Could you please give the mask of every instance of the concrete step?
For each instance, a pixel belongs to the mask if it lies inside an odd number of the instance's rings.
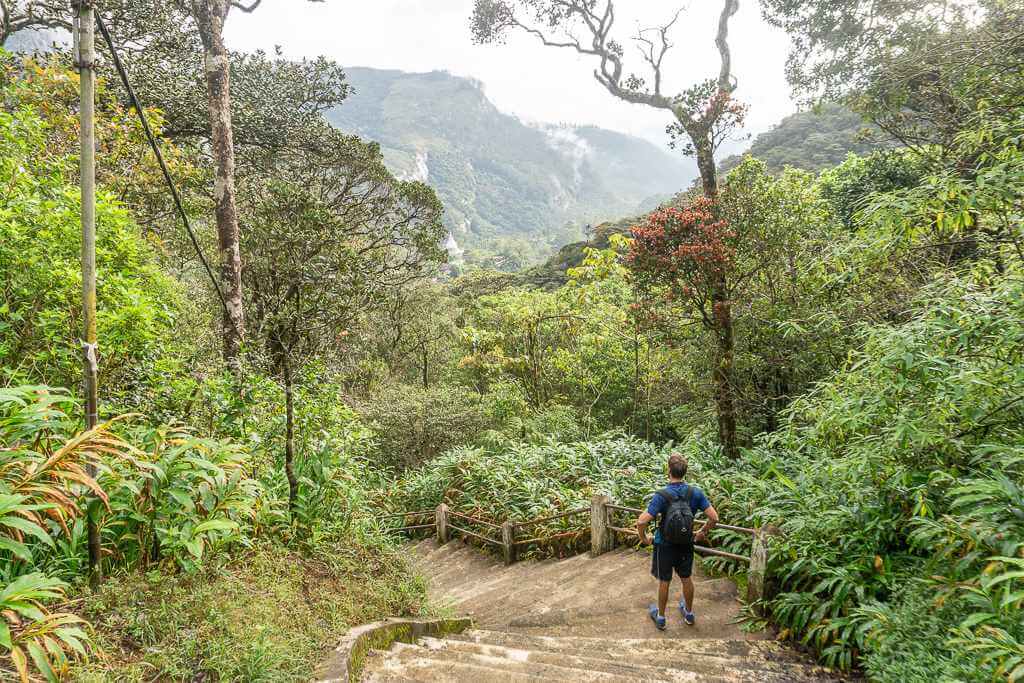
[[[569,600],[581,604],[591,602],[595,591],[601,586],[614,586],[628,570],[631,558],[611,557],[602,563],[588,562],[584,560],[564,561],[553,567],[541,568],[535,575],[527,562],[512,567],[523,572],[511,574],[507,580],[497,583],[492,590],[475,595],[472,599],[461,602],[459,606],[468,614],[480,614],[483,620],[488,613],[502,612],[517,616],[531,610],[539,605],[550,606],[555,599]]]
[[[525,585],[538,586],[548,583],[554,577],[573,572],[573,566],[582,561],[573,557],[574,560],[550,561],[538,563],[522,562],[505,568],[501,563],[482,567],[461,566],[459,571],[448,575],[455,581],[431,583],[441,590],[445,590],[449,596],[459,604],[466,604],[475,600],[484,599],[490,593],[505,594],[509,587],[516,586],[521,588]],[[470,582],[465,581],[467,575],[475,576],[477,580]]]
[[[653,630],[646,616],[646,609],[655,599],[657,582],[649,575],[650,552],[621,549],[596,558],[582,555],[566,559],[540,562],[524,561],[505,568],[500,561],[458,541],[441,546],[431,540],[416,546],[418,570],[426,576],[434,602],[471,617],[481,626],[491,628],[511,628],[537,634],[555,628],[552,634],[599,635],[618,629],[623,637],[643,637]],[[683,628],[675,606],[679,598],[679,589],[675,589],[669,614],[671,634],[675,637],[717,637],[739,639],[765,637],[745,633],[732,624],[738,613],[737,592],[730,580],[708,578],[700,572],[699,563],[695,569],[696,603],[699,619],[696,629]]]
[[[483,593],[507,581],[515,581],[528,576],[530,585],[552,586],[562,589],[574,585],[566,582],[567,578],[576,577],[575,585],[580,585],[580,579],[589,582],[583,586],[604,585],[603,577],[618,570],[629,576],[648,577],[650,554],[625,551],[610,553],[596,561],[584,554],[563,560],[538,562],[526,561],[508,567],[458,542],[453,542],[439,549],[427,548],[417,561],[417,568],[428,579],[434,588],[448,593],[461,601]],[[467,577],[482,579],[477,581],[467,581]]]
[[[558,679],[523,675],[459,661],[440,662],[434,659],[426,658],[421,660],[409,661],[390,661],[382,665],[375,660],[369,662],[361,680],[367,683],[463,683],[489,682],[498,683],[533,683]]]
[[[494,632],[473,631],[463,636],[443,639],[424,638],[417,645],[395,644],[387,653],[374,653],[367,660],[363,681],[574,681],[591,680],[615,683],[637,681],[660,681],[726,683],[817,683],[830,680],[827,673],[815,667],[796,663],[785,657],[774,658],[768,643],[742,643],[738,646],[728,641],[686,641],[667,648],[664,641],[645,642],[641,640],[526,638]]]
[[[515,632],[474,629],[464,633],[448,636],[447,640],[468,642],[473,644],[586,657],[608,658],[618,661],[646,664],[653,662],[678,661],[693,657],[737,659],[759,665],[765,663],[796,666],[802,669],[817,669],[798,654],[775,641],[763,640],[678,639],[660,637],[638,638],[564,636],[538,636]]]
[[[647,614],[647,608],[656,598],[657,583],[650,575],[650,552],[622,549],[594,558],[584,555],[569,558],[519,562],[507,568],[497,557],[457,540],[441,546],[429,538],[412,547],[417,569],[427,580],[432,601],[474,619],[477,629],[443,638],[425,638],[413,645],[396,643],[387,652],[370,652],[362,680],[397,682],[411,681],[496,682],[545,681],[706,681],[712,683],[797,683],[833,680],[828,671],[806,662],[765,633],[747,634],[736,624],[739,613],[737,589],[731,580],[704,575],[698,558],[695,567],[697,626],[685,626],[676,606],[682,591],[676,581],[671,597],[668,629],[657,632]]]
[[[498,560],[477,550],[466,551],[468,546],[454,540],[439,550],[429,549],[417,558],[416,565],[420,572],[429,579],[432,587],[460,602],[498,587],[505,582],[516,581],[529,575],[531,585],[544,581],[551,575],[562,572],[572,565],[587,560],[586,555],[563,560],[548,560],[540,562],[521,562],[507,568]],[[466,581],[468,576],[479,580]]]
[[[720,604],[706,605],[706,609],[697,605],[697,623],[693,626],[686,625],[674,603],[669,604],[667,629],[659,632],[650,620],[646,610],[652,601],[652,597],[642,597],[625,606],[611,604],[606,608],[599,605],[573,610],[558,609],[545,612],[538,610],[500,625],[505,629],[536,635],[600,637],[611,634],[624,638],[656,638],[674,640],[697,639],[749,640],[767,639],[769,633],[745,633],[736,624],[738,605]],[[488,620],[479,619],[478,626],[490,628]]]
[[[524,642],[515,647],[450,638],[442,642],[434,641],[426,646],[461,652],[535,663],[555,665],[588,672],[596,672],[634,679],[654,681],[731,680],[772,681],[790,681],[803,680],[801,667],[762,661],[743,661],[727,653],[724,644],[715,653],[700,653],[688,652],[682,657],[670,652],[639,652],[635,657],[627,658],[616,653],[630,652],[630,648],[615,641],[607,641],[605,650],[571,650],[561,647],[535,649],[526,647]]]
[[[391,680],[373,677],[382,673],[426,681],[562,681],[591,680],[609,683],[622,683],[644,679],[633,676],[623,676],[560,665],[555,663],[531,662],[528,658],[522,659],[495,654],[485,654],[448,648],[444,642],[431,641],[430,646],[396,643],[383,659],[376,660],[366,669],[363,680]]]

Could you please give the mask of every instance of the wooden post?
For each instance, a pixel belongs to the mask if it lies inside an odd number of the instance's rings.
[[[767,564],[767,548],[766,533],[759,527],[754,533],[750,564],[747,576],[747,603],[753,604],[765,598],[765,583]]]
[[[591,512],[591,555],[595,557],[609,551],[614,541],[613,534],[608,528],[609,524],[609,511],[606,505],[611,502],[609,496],[596,495],[592,497]]]
[[[439,544],[443,544],[447,543],[449,539],[448,528],[448,509],[446,504],[442,503],[436,508],[435,517],[435,522],[437,533],[437,539]]]
[[[81,252],[83,320],[82,354],[84,373],[85,407],[86,429],[94,429],[98,423],[98,369],[96,269],[96,201],[95,180],[96,152],[94,123],[95,115],[95,21],[92,0],[74,0],[73,38],[75,58],[80,76],[80,139],[81,227],[82,237]],[[95,588],[102,579],[100,534],[91,510],[96,500],[90,497],[87,526],[90,584]],[[86,467],[87,474],[93,478],[97,475],[96,465],[89,462]]]
[[[504,559],[506,566],[513,564],[516,560],[515,531],[514,524],[510,521],[505,521],[501,527]]]

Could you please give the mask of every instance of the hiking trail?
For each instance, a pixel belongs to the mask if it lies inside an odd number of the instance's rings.
[[[656,595],[656,582],[650,575],[650,554],[623,548],[595,557],[585,554],[563,559],[521,562],[508,566],[459,540],[440,545],[432,539],[409,545],[419,572],[428,579],[431,598],[457,615],[472,617],[475,628],[460,634],[421,638],[414,644],[396,643],[387,650],[370,650],[361,679],[370,682],[431,681],[641,681],[788,682],[837,680],[826,670],[812,664],[765,633],[745,634],[735,622],[740,610],[736,587],[728,578],[711,578],[702,572],[698,557],[694,567],[696,626],[685,626],[678,610],[679,582],[674,580],[668,611],[669,623],[666,632],[657,631],[646,612]]]

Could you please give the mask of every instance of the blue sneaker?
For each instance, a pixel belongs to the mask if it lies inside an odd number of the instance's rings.
[[[664,631],[667,625],[667,618],[659,615],[657,606],[652,604],[649,608],[649,616],[655,624],[658,629]]]
[[[687,610],[686,607],[685,600],[681,600],[679,604],[679,609],[683,616],[684,620],[686,624],[691,626],[695,625],[695,614]]]

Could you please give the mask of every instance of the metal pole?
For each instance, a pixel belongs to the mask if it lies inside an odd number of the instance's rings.
[[[98,424],[98,359],[96,315],[97,305],[96,287],[95,138],[94,122],[95,114],[95,70],[94,11],[92,0],[74,0],[74,36],[76,59],[80,77],[81,202],[83,313],[84,334],[82,343],[86,417],[86,429],[92,429]],[[96,585],[102,580],[101,553],[99,531],[92,515],[94,500],[90,499],[87,511],[90,583]],[[96,466],[88,463],[87,470],[90,477],[96,477]]]

